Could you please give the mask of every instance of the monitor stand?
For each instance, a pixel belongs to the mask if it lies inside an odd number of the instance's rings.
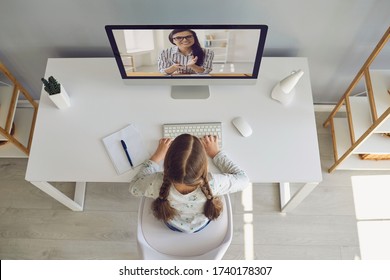
[[[205,99],[209,98],[210,95],[209,86],[205,85],[189,85],[187,86],[171,86],[171,97],[174,99]]]

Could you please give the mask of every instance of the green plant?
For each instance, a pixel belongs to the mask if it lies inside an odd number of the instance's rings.
[[[52,76],[50,76],[47,80],[43,78],[41,78],[42,83],[43,81],[45,91],[48,92],[49,95],[57,94],[60,93],[61,89],[61,86],[56,79]]]

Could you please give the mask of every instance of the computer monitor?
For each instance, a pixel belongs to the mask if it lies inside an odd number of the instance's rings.
[[[209,85],[216,85],[239,84],[246,85],[255,83],[258,77],[268,28],[266,25],[107,25],[105,29],[122,78],[126,84],[133,85],[145,84],[150,85],[172,85],[171,94],[173,98],[187,99],[208,98],[209,94]]]

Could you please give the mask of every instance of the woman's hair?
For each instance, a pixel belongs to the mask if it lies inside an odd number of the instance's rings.
[[[222,210],[222,202],[218,197],[214,197],[211,191],[208,180],[208,175],[207,156],[202,143],[197,137],[188,134],[184,134],[175,138],[168,150],[164,160],[164,167],[163,182],[159,193],[159,197],[152,203],[152,209],[155,217],[164,221],[169,221],[177,214],[176,210],[172,207],[167,199],[171,184],[176,183],[184,184],[189,186],[200,187],[207,200],[204,209],[204,215],[211,220],[217,219]]]
[[[192,31],[194,30],[186,29],[175,29],[171,31],[168,38],[171,43],[174,44],[173,36],[177,33],[186,31],[191,32],[194,38],[194,43],[191,48],[192,48],[192,52],[194,57],[198,57],[198,59],[196,63],[196,65],[201,66],[203,65],[205,55],[203,50],[199,42],[196,32]]]

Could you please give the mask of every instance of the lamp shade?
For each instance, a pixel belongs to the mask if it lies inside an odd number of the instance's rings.
[[[271,97],[285,105],[291,102],[295,93],[294,89],[296,85],[304,73],[302,70],[297,70],[299,71],[295,71],[291,74],[276,84],[272,91]]]
[[[302,70],[298,70],[285,78],[281,81],[280,82],[280,88],[281,88],[283,92],[288,93],[294,88],[304,73]]]

